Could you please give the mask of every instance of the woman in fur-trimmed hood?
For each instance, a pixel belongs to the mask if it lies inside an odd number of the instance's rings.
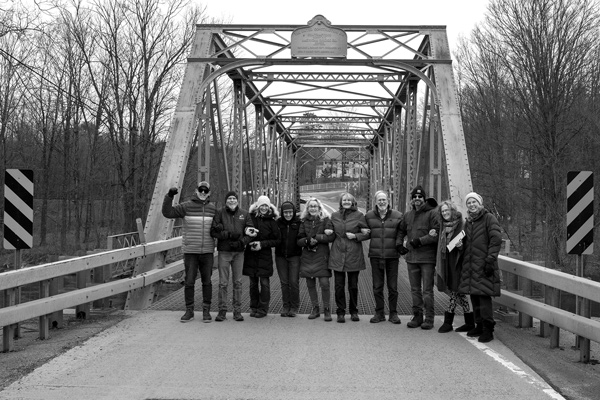
[[[243,275],[249,276],[250,280],[250,299],[251,317],[263,317],[267,315],[270,301],[270,278],[273,274],[273,260],[271,248],[278,246],[281,240],[281,235],[276,220],[279,215],[277,208],[272,204],[267,196],[260,196],[256,202],[250,206],[249,212],[255,229],[258,231],[256,236],[252,240],[245,249],[243,271]]]

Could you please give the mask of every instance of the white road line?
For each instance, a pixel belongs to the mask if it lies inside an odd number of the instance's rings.
[[[511,371],[520,378],[524,379],[527,382],[538,387],[551,398],[559,400],[565,400],[565,398],[557,392],[549,385],[544,381],[539,379],[523,370],[512,362],[507,360],[500,354],[487,346],[486,344],[478,342],[477,337],[473,338],[466,336],[466,333],[458,333],[465,338],[469,342],[487,355],[492,358]]]

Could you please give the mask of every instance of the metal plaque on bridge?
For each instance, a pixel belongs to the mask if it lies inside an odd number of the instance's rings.
[[[293,58],[305,58],[309,57],[326,58],[346,58],[347,54],[347,34],[343,29],[332,27],[330,21],[321,15],[317,15],[309,21],[307,26],[295,29],[292,33],[291,38],[291,54]]]
[[[593,253],[593,238],[594,218],[593,203],[594,199],[593,184],[593,172],[589,171],[568,171],[567,176],[567,253],[577,255]]]

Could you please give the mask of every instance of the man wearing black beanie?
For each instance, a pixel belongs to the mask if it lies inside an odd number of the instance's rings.
[[[225,197],[226,205],[216,213],[211,229],[211,236],[217,239],[219,282],[218,303],[219,311],[215,321],[220,322],[225,320],[228,307],[228,292],[229,276],[231,271],[233,284],[233,317],[236,322],[245,320],[241,314],[242,274],[244,259],[244,250],[246,246],[257,234],[253,228],[253,223],[249,213],[238,206],[238,194],[234,191],[228,191]]]
[[[413,319],[406,325],[410,328],[420,327],[425,330],[433,329],[434,317],[434,296],[433,291],[439,227],[439,222],[434,213],[437,203],[433,198],[426,199],[426,194],[422,186],[416,186],[411,192],[411,210],[406,212],[402,221],[399,226],[400,238],[401,243],[406,237],[407,243],[407,250],[402,246],[399,251],[409,250],[405,257],[407,265],[413,305]],[[430,234],[431,230],[435,230],[435,235]],[[425,310],[425,318],[422,314]]]

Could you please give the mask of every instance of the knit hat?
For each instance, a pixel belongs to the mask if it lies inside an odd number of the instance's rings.
[[[210,184],[206,181],[201,181],[198,185],[198,190],[204,188],[209,191],[210,189]]]
[[[231,191],[227,192],[225,196],[225,200],[226,200],[230,197],[232,196],[236,198],[237,199],[239,199],[237,193],[234,191]]]
[[[465,198],[465,205],[469,199],[472,198],[479,202],[480,205],[483,205],[483,198],[478,194],[474,192],[470,192],[472,193],[467,194]]]
[[[418,194],[422,196],[424,198],[426,198],[426,194],[422,186],[418,185],[411,191],[411,198]]]
[[[295,206],[290,202],[285,202],[281,205],[281,209],[282,213],[287,210],[290,210],[295,211]]]
[[[263,205],[267,205],[270,207],[271,204],[269,198],[266,196],[263,195],[259,197],[256,203],[256,207],[259,207]]]

